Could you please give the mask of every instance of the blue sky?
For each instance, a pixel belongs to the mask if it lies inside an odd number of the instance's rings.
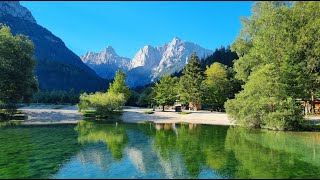
[[[146,45],[159,46],[171,41],[175,37],[196,43],[208,49],[214,49],[223,45],[225,46],[231,44],[240,32],[241,27],[240,16],[251,16],[251,6],[253,2],[208,2],[204,1],[200,2],[193,1],[179,2],[158,1],[150,2],[141,1],[131,2],[83,2],[85,1],[77,2],[73,1],[65,2],[47,2],[43,1],[39,2],[26,1],[20,3],[31,11],[38,23],[49,30],[54,34],[62,39],[69,48],[78,55],[81,55],[88,51],[99,52],[110,44],[119,55],[132,58],[139,49]]]

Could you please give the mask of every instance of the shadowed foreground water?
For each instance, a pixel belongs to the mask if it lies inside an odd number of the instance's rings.
[[[0,178],[320,178],[320,133],[312,132],[279,132],[259,130],[252,130],[223,126],[193,125],[180,125],[126,124],[100,123],[88,121],[82,121],[77,124],[35,125],[8,125],[0,126]]]

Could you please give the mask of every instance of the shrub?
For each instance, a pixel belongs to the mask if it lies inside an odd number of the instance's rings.
[[[96,110],[96,116],[103,117],[105,117],[116,112],[121,112],[124,105],[126,101],[124,95],[121,93],[105,93],[97,92],[93,94],[89,94],[83,93],[85,94],[80,95],[80,101],[78,105],[78,106],[80,110],[84,110],[90,108],[95,108]]]

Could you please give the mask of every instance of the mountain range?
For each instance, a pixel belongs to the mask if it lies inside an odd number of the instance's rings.
[[[35,73],[38,79],[40,90],[70,90],[72,87],[76,92],[83,91],[90,92],[107,89],[109,83],[114,77],[117,70],[125,71],[127,75],[127,83],[131,88],[148,84],[158,79],[166,74],[171,74],[181,71],[188,61],[188,59],[194,51],[201,59],[211,55],[213,51],[202,47],[194,43],[183,40],[176,37],[170,42],[158,47],[147,45],[140,49],[132,59],[118,55],[114,49],[110,46],[107,47],[100,52],[88,52],[80,57],[70,50],[61,39],[53,34],[47,29],[38,24],[36,20],[28,9],[20,5],[19,1],[0,1],[0,23],[4,24],[10,27],[13,34],[22,34],[28,36],[35,46],[35,57],[37,61],[37,65]]]
[[[82,61],[95,71],[100,76],[107,79],[111,79],[114,78],[116,70],[121,70],[127,72],[127,83],[130,87],[143,86],[161,77],[166,74],[172,74],[181,71],[187,63],[189,58],[194,51],[201,59],[213,54],[213,50],[206,49],[194,43],[179,39],[176,36],[172,41],[163,45],[158,47],[154,47],[150,45],[146,45],[138,51],[132,60],[130,58],[119,56],[111,46],[109,46],[99,53],[93,52],[88,52],[80,57]]]

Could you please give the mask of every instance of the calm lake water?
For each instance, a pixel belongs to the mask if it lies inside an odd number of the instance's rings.
[[[193,125],[166,125],[156,126],[152,124],[129,124],[99,123],[88,121],[82,121],[77,124],[43,125],[9,125],[0,127],[0,178],[320,178],[320,133],[310,132],[278,132],[258,130],[252,130],[223,126]]]

